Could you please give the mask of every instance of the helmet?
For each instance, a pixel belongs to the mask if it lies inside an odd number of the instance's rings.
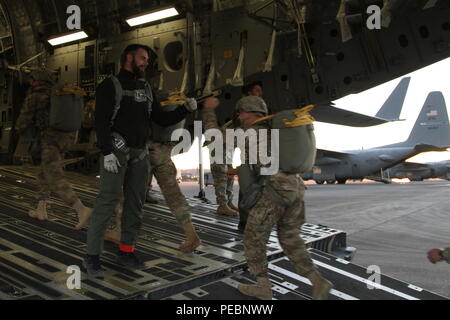
[[[238,111],[253,112],[257,112],[261,113],[265,115],[268,115],[268,110],[267,106],[265,102],[262,98],[254,96],[248,96],[242,98],[237,102],[236,106],[236,110]]]

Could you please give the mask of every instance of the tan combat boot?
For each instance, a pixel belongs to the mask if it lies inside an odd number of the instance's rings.
[[[184,223],[183,228],[186,236],[186,240],[180,245],[179,250],[186,253],[193,252],[197,247],[201,245],[201,240],[196,232],[192,222],[189,222],[185,224]]]
[[[220,215],[231,216],[237,216],[238,214],[238,212],[229,208],[227,204],[222,204],[224,205],[220,205],[217,210],[216,213]]]
[[[229,202],[227,203],[229,204],[227,204],[229,208],[238,212],[239,210],[231,201]]]
[[[28,215],[33,218],[43,221],[46,220],[48,220],[47,209],[47,203],[45,200],[40,200],[36,209],[29,210]]]
[[[73,208],[77,211],[79,223],[77,224],[75,228],[76,230],[80,230],[88,225],[90,217],[91,217],[92,213],[92,209],[84,206],[80,200],[76,200],[78,201],[73,205]]]
[[[308,278],[311,282],[313,286],[313,300],[326,300],[330,291],[333,287],[333,284],[329,281],[322,277],[320,273],[316,271],[315,271],[308,276]]]
[[[249,296],[255,297],[262,300],[272,300],[273,296],[271,283],[269,279],[265,277],[258,277],[257,280],[257,284],[252,285],[240,284],[238,285],[238,289],[241,293],[246,295]]]
[[[113,229],[107,229],[104,236],[104,240],[112,242],[118,245],[122,244],[121,243],[121,228],[117,226]]]
[[[109,241],[114,243],[120,245],[121,237],[121,220],[123,212],[123,205],[122,201],[119,201],[116,206],[114,212],[115,210],[115,225],[114,229],[107,229],[105,233],[104,238],[105,241]]]

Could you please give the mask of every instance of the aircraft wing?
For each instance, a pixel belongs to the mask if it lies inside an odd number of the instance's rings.
[[[391,168],[390,170],[394,170],[395,173],[401,173],[405,174],[409,172],[412,173],[418,174],[422,173],[429,172],[430,168],[430,165],[421,163],[405,162],[403,162]]]
[[[315,165],[319,166],[322,165],[328,165],[340,163],[342,159],[348,156],[349,155],[348,153],[332,151],[328,150],[321,149],[317,149]]]
[[[433,151],[437,152],[442,151],[442,152],[447,150],[447,148],[445,147],[440,147],[432,145],[426,144],[418,144],[415,146],[415,150],[419,152],[429,152]]]
[[[399,165],[400,166],[407,168],[414,168],[429,167],[429,165],[428,164],[420,163],[409,162],[405,162]]]
[[[317,105],[310,113],[317,121],[322,122],[341,125],[356,127],[367,127],[374,126],[382,124],[389,122],[389,120],[369,116],[346,110],[337,108],[332,105],[334,104],[323,104],[321,105]]]

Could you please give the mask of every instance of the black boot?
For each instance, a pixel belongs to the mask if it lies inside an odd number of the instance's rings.
[[[101,267],[99,255],[87,255],[87,256],[83,261],[83,266],[86,270],[89,277],[92,277],[102,279],[104,278],[104,271]]]
[[[147,268],[143,262],[133,253],[135,252],[125,252],[119,251],[118,253],[117,260],[118,264],[119,264],[127,268],[139,270],[142,270]]]

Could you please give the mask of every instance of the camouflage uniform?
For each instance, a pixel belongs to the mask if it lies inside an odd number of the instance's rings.
[[[300,229],[305,221],[304,193],[305,189],[304,183],[298,174],[289,174],[279,171],[277,174],[267,177],[266,181],[272,188],[284,201],[289,208],[287,209],[274,201],[272,195],[268,192],[267,188],[264,189],[261,197],[253,208],[251,209],[244,234],[244,243],[245,253],[250,271],[255,277],[268,277],[268,266],[266,252],[266,245],[273,227],[277,226],[278,239],[285,253],[293,264],[298,274],[305,276],[317,270],[316,269],[307,250],[304,242],[300,236]],[[261,143],[266,143],[270,149],[270,129],[266,137],[258,135],[258,151]],[[251,128],[256,130],[261,129],[267,129],[269,128],[261,125],[256,125]],[[249,146],[246,143],[246,161],[248,161]]]
[[[220,205],[226,204],[233,201],[233,192],[234,178],[227,178],[227,171],[232,168],[232,165],[211,163],[210,167],[213,178],[213,184],[215,189],[216,199],[217,204]]]
[[[216,201],[219,206],[232,202],[233,198],[233,192],[234,178],[227,178],[227,171],[232,168],[232,165],[226,164],[228,160],[232,159],[232,150],[227,151],[224,147],[224,152],[228,153],[228,155],[224,153],[223,164],[218,164],[213,161],[210,165],[211,173],[213,177],[213,182],[215,190],[216,197]],[[202,117],[204,128],[204,130],[213,129],[217,129],[221,130],[224,138],[224,140],[226,136],[224,127],[219,127],[216,115],[214,111],[202,110]],[[212,152],[210,156],[214,156],[214,152]]]
[[[75,134],[57,131],[49,128],[50,97],[51,93],[50,89],[43,85],[30,88],[28,92],[19,117],[15,126],[21,134],[31,126],[34,126],[40,136],[40,141],[42,150],[41,155],[41,165],[40,170],[37,176],[38,194],[38,200],[48,200],[50,196],[51,191],[55,192],[67,205],[73,207],[78,200],[78,198],[71,186],[64,178],[61,162],[64,158],[64,154],[70,145],[74,142]]]
[[[190,208],[184,196],[181,191],[178,183],[176,179],[177,170],[171,158],[171,154],[172,150],[175,145],[173,142],[160,142],[150,141],[149,146],[150,153],[149,158],[152,168],[152,172],[157,180],[168,206],[180,225],[182,225],[191,222]]]

